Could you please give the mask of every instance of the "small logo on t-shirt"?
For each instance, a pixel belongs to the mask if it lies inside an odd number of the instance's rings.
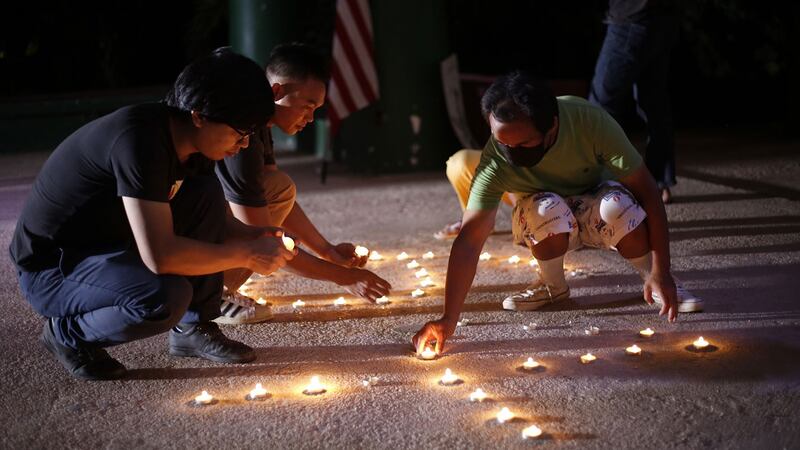
[[[170,200],[172,200],[175,195],[176,195],[182,184],[183,180],[176,180],[171,187],[170,190],[168,198]]]

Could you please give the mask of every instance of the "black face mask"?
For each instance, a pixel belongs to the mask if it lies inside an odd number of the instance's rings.
[[[539,163],[549,149],[549,147],[546,148],[543,142],[534,147],[511,147],[496,141],[497,147],[502,156],[512,165],[523,167],[532,167]]]

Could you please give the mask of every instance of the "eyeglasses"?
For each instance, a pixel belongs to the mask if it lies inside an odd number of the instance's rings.
[[[234,130],[239,136],[236,142],[237,145],[244,144],[245,140],[255,134],[256,128],[254,127],[248,130],[241,130],[229,124],[227,124],[230,128]]]

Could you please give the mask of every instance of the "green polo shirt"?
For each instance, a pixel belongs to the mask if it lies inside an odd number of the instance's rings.
[[[498,150],[494,137],[490,138],[484,149],[471,186],[467,209],[474,210],[493,209],[497,207],[504,192],[511,192],[521,197],[538,192],[553,192],[563,196],[570,196],[584,193],[604,181],[622,178],[637,170],[642,165],[642,158],[617,122],[601,108],[579,97],[565,96],[557,98],[559,113],[559,128],[556,142],[537,165],[531,168],[518,167],[509,163]]]

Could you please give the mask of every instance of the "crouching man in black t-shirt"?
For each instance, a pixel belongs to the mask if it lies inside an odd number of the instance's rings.
[[[219,315],[224,270],[243,266],[259,273],[272,273],[295,256],[280,243],[280,229],[246,226],[228,214],[222,189],[213,173],[213,163],[246,147],[253,130],[266,123],[274,112],[274,98],[263,72],[255,62],[224,48],[185,67],[164,102],[126,107],[81,127],[59,145],[40,171],[21,215],[9,250],[18,269],[21,290],[36,311],[48,318],[40,340],[76,378],[107,379],[123,377],[126,368],[101,348],[170,331],[169,350],[172,355],[202,357],[216,362],[243,363],[256,359],[253,350],[245,344],[227,339],[212,320]]]

